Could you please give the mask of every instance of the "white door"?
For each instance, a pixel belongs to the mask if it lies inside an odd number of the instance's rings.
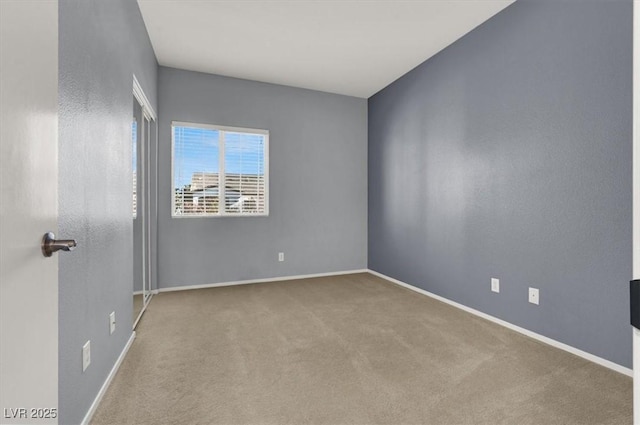
[[[0,423],[57,423],[58,381],[58,253],[46,259],[41,252],[41,238],[46,231],[57,231],[58,164],[57,159],[58,119],[58,0],[34,1],[0,0],[0,273]]]

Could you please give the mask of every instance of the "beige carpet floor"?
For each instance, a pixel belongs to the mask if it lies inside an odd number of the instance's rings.
[[[632,420],[632,379],[366,273],[343,276],[165,293],[155,296],[137,329],[138,335],[94,417],[92,424],[499,424],[630,424]]]

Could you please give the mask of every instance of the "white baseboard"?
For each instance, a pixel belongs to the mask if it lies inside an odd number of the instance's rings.
[[[303,275],[289,276],[247,280],[216,283],[198,285],[180,286],[176,286],[164,288],[160,288],[158,292],[167,292],[187,290],[198,289],[211,288],[229,286],[241,285],[279,281],[294,280],[333,276],[360,273],[367,273],[369,269],[360,269],[356,270],[353,270]]]
[[[135,291],[134,290],[133,295],[140,295],[144,294],[144,291]],[[158,290],[150,290],[149,292],[152,294],[157,294],[158,292]]]
[[[109,386],[116,374],[120,366],[133,342],[136,336],[136,332],[134,330],[118,358],[97,395],[80,425],[88,425],[106,392]]]
[[[390,282],[435,299],[500,325],[554,347],[565,351],[625,375],[633,377],[633,370],[563,343],[552,339],[515,325],[490,315],[474,309],[406,283],[369,269],[368,272]]]

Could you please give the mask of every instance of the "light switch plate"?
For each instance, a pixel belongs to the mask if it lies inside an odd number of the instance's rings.
[[[539,305],[539,289],[530,287],[529,290],[529,294],[528,299],[530,303],[537,305]]]
[[[83,368],[83,372],[87,369],[91,362],[90,341],[89,339],[84,345],[82,349]]]
[[[113,334],[115,330],[116,326],[115,311],[110,313],[109,318],[110,330],[110,334]]]
[[[497,293],[501,292],[500,291],[500,283],[499,279],[495,278],[491,278],[491,291]]]

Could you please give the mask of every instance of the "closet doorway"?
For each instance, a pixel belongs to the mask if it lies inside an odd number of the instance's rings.
[[[133,329],[138,324],[152,296],[152,275],[153,269],[151,236],[152,232],[152,213],[156,211],[152,206],[152,200],[150,186],[150,177],[151,165],[156,163],[152,160],[152,150],[156,153],[155,145],[157,130],[156,116],[134,75],[133,90],[133,113],[131,138],[132,148],[132,184],[133,250]]]

